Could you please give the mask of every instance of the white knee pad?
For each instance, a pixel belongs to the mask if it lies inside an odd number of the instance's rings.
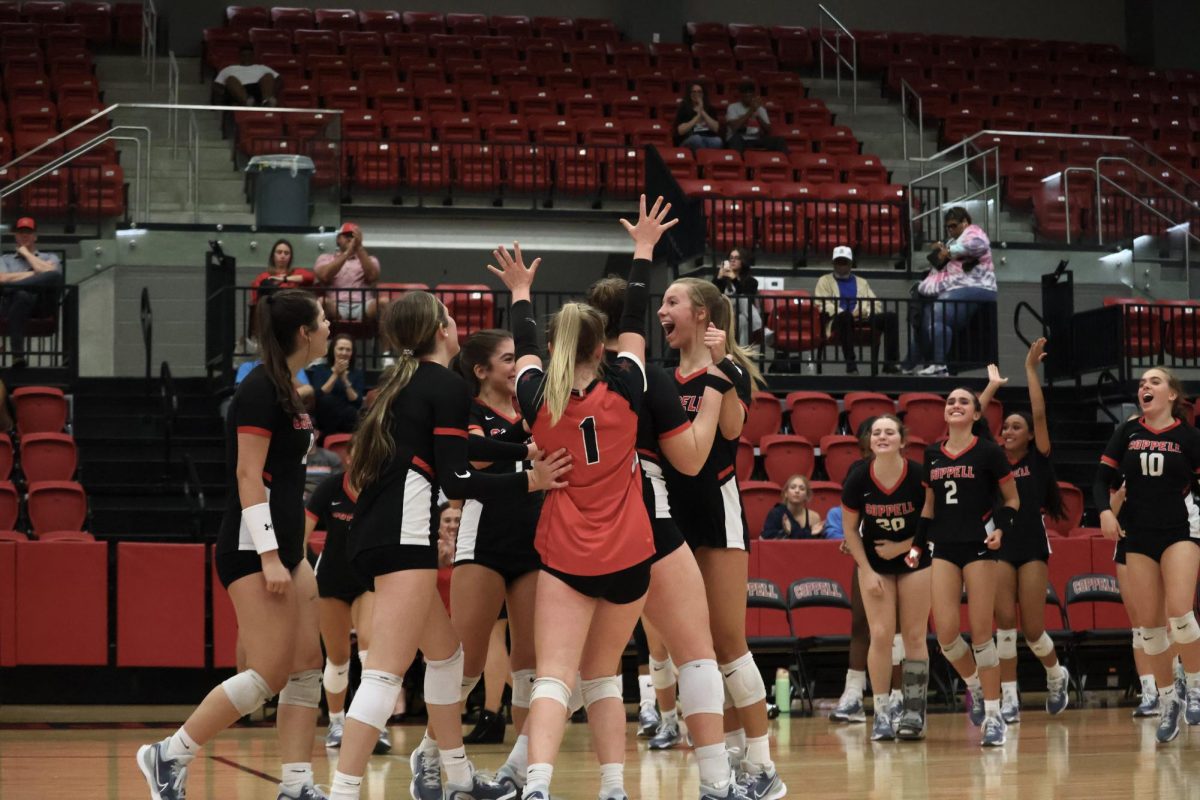
[[[657,690],[666,690],[676,684],[675,667],[669,654],[665,661],[657,661],[652,656],[649,660],[650,674],[653,687]]]
[[[894,635],[892,649],[892,665],[896,666],[901,664],[905,657],[905,652],[903,640],[903,636],[899,633]]]
[[[255,711],[274,695],[264,678],[253,669],[247,669],[222,682],[221,686],[232,704],[243,717]]]
[[[464,675],[461,681],[460,698],[460,702],[466,701],[469,696],[482,679],[482,675],[472,677]]]
[[[610,699],[622,700],[622,683],[620,675],[616,675],[581,681],[581,692],[585,708],[589,708],[595,703],[601,700]]]
[[[1144,652],[1148,655],[1153,656],[1159,655],[1167,651],[1170,646],[1170,639],[1168,635],[1168,631],[1166,627],[1142,627],[1142,632]]]
[[[723,710],[728,710],[734,708],[734,703],[731,694],[730,695],[728,684],[722,681],[724,690],[723,695]]]
[[[528,709],[530,704],[534,681],[536,676],[535,669],[525,669],[512,672],[512,706]]]
[[[351,719],[355,719],[380,731],[384,730],[393,711],[402,688],[402,676],[375,670],[363,670],[361,681],[347,715]]]
[[[1017,631],[1014,629],[998,629],[996,633],[996,646],[998,657],[1002,660],[1014,659],[1018,657],[1017,646]]]
[[[960,635],[948,644],[939,642],[939,646],[941,649],[945,658],[949,661],[956,661],[966,656],[970,651],[969,647]]]
[[[553,700],[563,706],[564,710],[570,709],[572,691],[563,681],[550,677],[539,677],[534,680],[531,695],[531,703],[539,699]]]
[[[581,687],[582,683],[582,677],[577,672],[575,684],[571,691],[568,702],[568,714],[573,715],[584,708],[584,701]]]
[[[457,705],[460,701],[462,688],[464,655],[461,644],[452,656],[443,660],[425,660],[426,666],[424,685],[425,700],[427,704],[442,705]]]
[[[1141,627],[1134,627],[1132,630],[1132,648],[1135,650],[1140,650],[1144,651],[1144,643],[1142,631]]]
[[[724,689],[720,671],[714,659],[700,659],[680,665],[678,682],[680,706],[685,707],[688,715],[702,713],[723,714]]]
[[[327,693],[336,694],[342,693],[348,688],[350,663],[340,664],[335,664],[326,658],[323,676],[323,683]]]
[[[279,695],[279,703],[281,704],[311,708],[319,708],[321,693],[321,670],[312,669],[291,674],[287,683]]]
[[[766,695],[764,682],[751,653],[748,652],[741,657],[719,667],[735,708],[745,708],[765,699]]]
[[[999,658],[995,643],[992,637],[988,637],[983,643],[971,646],[973,651],[977,668],[983,669],[997,667],[999,664]]]
[[[1042,658],[1047,656],[1054,652],[1054,644],[1052,639],[1047,632],[1043,631],[1041,635],[1033,642],[1027,642],[1030,649],[1037,657]]]
[[[1200,625],[1197,621],[1193,610],[1182,616],[1169,618],[1171,639],[1178,644],[1188,644],[1200,638]]]

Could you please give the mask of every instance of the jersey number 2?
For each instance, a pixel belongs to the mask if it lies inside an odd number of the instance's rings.
[[[591,465],[598,463],[600,458],[599,449],[596,431],[595,418],[590,415],[580,423],[579,427],[582,432],[583,441],[585,450],[586,464]]]
[[[946,482],[946,489],[945,502],[947,505],[952,504],[958,504],[957,493],[957,486],[955,481],[950,480]]]

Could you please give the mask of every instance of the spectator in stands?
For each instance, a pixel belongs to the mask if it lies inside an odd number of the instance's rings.
[[[917,291],[923,297],[937,300],[924,306],[920,324],[918,349],[912,347],[905,365],[908,370],[916,370],[916,357],[923,353],[930,363],[915,374],[927,376],[948,375],[947,357],[955,333],[965,327],[983,303],[997,303],[997,287],[988,236],[981,227],[975,224],[964,207],[953,207],[944,216],[947,241],[934,243],[929,256],[932,269],[919,285]]]
[[[872,368],[878,363],[878,342],[881,337],[885,349],[883,372],[891,374],[899,372],[899,322],[896,312],[883,310],[881,303],[870,302],[877,298],[866,279],[853,274],[854,262],[852,248],[845,246],[834,247],[832,256],[833,272],[819,277],[814,294],[826,320],[825,337],[836,335],[841,344],[848,374],[857,374],[856,349],[856,329],[861,324],[871,334]]]
[[[453,567],[457,536],[462,517],[461,500],[455,503],[444,502],[439,507],[438,546],[438,560],[439,568]]]
[[[264,296],[279,288],[307,288],[316,284],[316,275],[311,270],[293,267],[294,248],[287,239],[279,239],[273,246],[270,252],[267,269],[260,273],[251,284],[248,349],[254,353],[257,349],[256,317],[255,310],[260,296]]]
[[[695,150],[705,148],[723,148],[723,141],[720,135],[720,123],[717,118],[717,113],[708,100],[704,86],[699,83],[687,84],[686,92],[681,99],[675,122],[675,141],[677,145]]]
[[[739,101],[729,104],[726,115],[726,147],[742,152],[747,149],[771,150],[781,152],[787,152],[787,143],[777,137],[769,136],[770,120],[762,98],[758,94],[754,81],[743,81],[739,86]]]
[[[323,298],[327,317],[331,320],[375,320],[378,309],[378,302],[374,292],[362,291],[376,286],[380,273],[379,261],[368,253],[363,245],[361,230],[355,223],[346,222],[339,229],[336,239],[338,250],[337,254],[322,254],[313,267],[320,284],[338,289],[358,291],[337,291]]]
[[[312,493],[323,480],[333,474],[344,471],[345,465],[341,458],[334,452],[318,445],[314,436],[305,464],[306,472],[304,494],[306,504]]]
[[[298,394],[305,408],[310,411],[315,407],[315,392],[305,371],[301,369],[296,374],[293,379]],[[263,362],[260,358],[243,363],[239,368],[235,376],[235,386],[239,385],[254,368]]]
[[[357,423],[366,391],[364,372],[353,366],[354,342],[350,335],[342,333],[336,336],[331,343],[328,357],[311,366],[307,370],[309,380],[316,393],[316,417],[318,429],[326,433],[352,433]]]
[[[278,87],[279,73],[270,67],[256,62],[254,51],[251,46],[245,45],[239,49],[239,63],[225,67],[214,77],[214,83],[222,87],[224,96],[222,100],[226,105],[260,106],[273,106],[277,104],[276,94]]]
[[[800,539],[823,538],[823,521],[820,514],[808,508],[811,493],[808,481],[803,475],[795,474],[788,478],[781,492],[781,502],[772,508],[765,520],[761,538],[766,539]]]
[[[739,345],[746,346],[762,342],[764,325],[761,312],[756,303],[750,296],[757,295],[758,289],[757,279],[751,275],[753,263],[749,249],[742,247],[736,247],[731,249],[727,258],[718,268],[713,282],[733,303],[736,314],[736,332]]]
[[[16,251],[0,256],[0,319],[7,321],[13,359],[12,366],[19,369],[27,366],[24,331],[29,320],[38,309],[44,309],[44,313],[49,314],[57,307],[57,291],[64,283],[59,256],[34,249],[37,241],[36,222],[30,217],[23,217],[17,220],[14,232]]]

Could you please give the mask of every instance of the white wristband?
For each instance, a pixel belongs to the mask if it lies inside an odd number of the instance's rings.
[[[265,502],[242,509],[242,522],[249,532],[257,553],[261,554],[268,551],[277,550],[278,546],[271,517],[269,502]]]

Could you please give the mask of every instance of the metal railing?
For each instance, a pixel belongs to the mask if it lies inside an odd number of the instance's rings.
[[[918,133],[918,158],[924,158],[924,123],[923,100],[919,94],[903,77],[900,82],[902,152],[904,160],[909,160],[909,142],[910,108],[908,100],[910,96],[915,100],[916,125]]]
[[[941,214],[946,207],[969,204],[982,198],[985,207],[984,226],[991,236],[998,239],[1000,235],[1000,220],[1001,183],[998,148],[993,148],[969,155],[910,181],[906,195],[908,205],[909,241],[914,251],[928,242],[941,240]],[[948,198],[946,183],[947,175],[962,173],[962,191]],[[921,198],[928,198],[927,183],[936,178],[936,203],[923,208],[917,208]],[[981,168],[981,178],[973,179],[971,171],[976,164]],[[972,184],[978,182],[979,188],[973,189]],[[987,169],[991,162],[991,178]]]
[[[64,370],[64,377],[77,378],[79,366],[79,287],[75,285],[51,287],[8,285],[0,291],[0,297],[6,297],[13,291],[25,291],[35,295],[34,307],[25,327],[25,357],[29,368]],[[0,320],[0,336],[11,336],[9,319],[6,313]],[[11,345],[0,358],[0,363],[10,367],[14,356]]]
[[[180,72],[177,59],[173,50],[168,50],[168,104],[177,107],[179,103],[180,81]],[[178,122],[178,112],[177,108],[168,112],[168,137],[172,143],[172,157],[177,156],[179,129]]]
[[[832,51],[834,58],[837,97],[841,97],[841,80],[842,66],[846,67],[851,79],[852,112],[857,113],[857,42],[853,34],[829,10],[824,4],[818,4],[819,17],[818,26],[820,41],[820,55],[819,60],[820,78],[825,79],[825,50]],[[841,42],[843,37],[850,42],[850,59],[843,56]],[[832,41],[827,38],[825,25],[827,21],[835,27]]]
[[[146,62],[146,74],[149,80],[151,90],[156,89],[157,71],[157,36],[159,16],[155,5],[154,0],[142,0],[142,21],[141,56]]]

